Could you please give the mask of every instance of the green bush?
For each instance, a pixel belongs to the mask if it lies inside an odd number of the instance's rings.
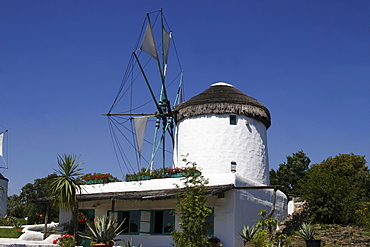
[[[349,154],[342,154],[332,158],[331,157],[318,164],[313,165],[306,173],[305,179],[299,186],[304,198],[309,204],[312,214],[313,221],[318,223],[335,224],[349,224],[357,222],[355,211],[359,208],[361,202],[367,193],[365,184],[366,180],[369,176],[369,171],[364,156]]]
[[[27,223],[27,221],[22,219],[19,219],[15,217],[11,216],[7,216],[3,218],[0,218],[0,225],[5,226],[11,226],[19,228],[23,225]]]

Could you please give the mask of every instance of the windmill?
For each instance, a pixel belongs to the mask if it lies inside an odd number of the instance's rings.
[[[123,174],[122,165],[124,165],[127,172],[135,172],[144,166],[148,170],[152,170],[155,164],[161,163],[162,169],[172,163],[172,153],[175,140],[174,127],[174,117],[173,106],[182,101],[183,73],[174,44],[172,33],[161,10],[147,14],[145,19],[136,45],[130,59],[123,79],[116,96],[107,114],[111,134],[117,159]],[[177,70],[168,69],[170,59],[177,61]],[[153,125],[153,130],[146,131],[149,123]],[[175,48],[173,54],[169,52],[171,45]],[[148,134],[153,136],[151,140],[147,139]],[[173,100],[169,97],[173,95]]]

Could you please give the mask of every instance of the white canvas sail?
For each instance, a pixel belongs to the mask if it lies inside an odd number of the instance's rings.
[[[150,21],[148,21],[148,22],[145,33],[143,39],[140,49],[149,55],[153,58],[157,60],[158,60],[158,53],[156,47],[153,33]]]
[[[167,64],[168,62],[168,55],[170,47],[170,45],[171,33],[168,33],[164,27],[162,29],[163,40],[164,54],[164,63]]]
[[[162,29],[163,43],[163,49],[164,63],[164,67],[163,71],[164,76],[166,75],[168,59],[168,57],[170,46],[171,33],[169,33],[165,30],[164,26]]]
[[[0,156],[3,156],[3,142],[4,134],[8,131],[3,131],[0,135]]]
[[[144,116],[146,117],[135,117],[133,118],[135,131],[136,136],[137,148],[138,153],[139,157],[141,156],[142,148],[143,143],[148,119],[150,117]]]

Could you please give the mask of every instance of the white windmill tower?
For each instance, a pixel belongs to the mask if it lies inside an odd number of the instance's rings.
[[[203,174],[229,173],[234,171],[236,163],[236,173],[240,176],[262,184],[269,184],[269,169],[266,131],[271,124],[270,114],[267,108],[255,99],[245,94],[229,84],[222,82],[214,84],[208,89],[185,102],[179,104],[175,106],[177,126],[177,140],[174,155],[175,165],[181,166],[182,155],[188,155],[187,160],[197,163]]]
[[[8,183],[8,179],[6,178],[0,173],[0,217],[3,217],[7,215],[7,197]],[[0,160],[1,158],[0,164],[0,168],[6,169],[8,168],[6,162],[5,158],[4,160],[3,147],[3,142],[5,133],[9,130],[6,130],[0,133]]]

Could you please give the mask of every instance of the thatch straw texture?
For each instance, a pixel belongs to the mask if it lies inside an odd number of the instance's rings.
[[[185,118],[189,118],[195,116],[211,114],[229,114],[244,115],[255,119],[262,122],[266,127],[266,129],[270,127],[271,123],[270,112],[266,107],[255,99],[245,94],[232,86],[224,85],[214,85],[203,92],[186,101],[175,106],[174,110],[176,114],[176,122],[180,121]]]

